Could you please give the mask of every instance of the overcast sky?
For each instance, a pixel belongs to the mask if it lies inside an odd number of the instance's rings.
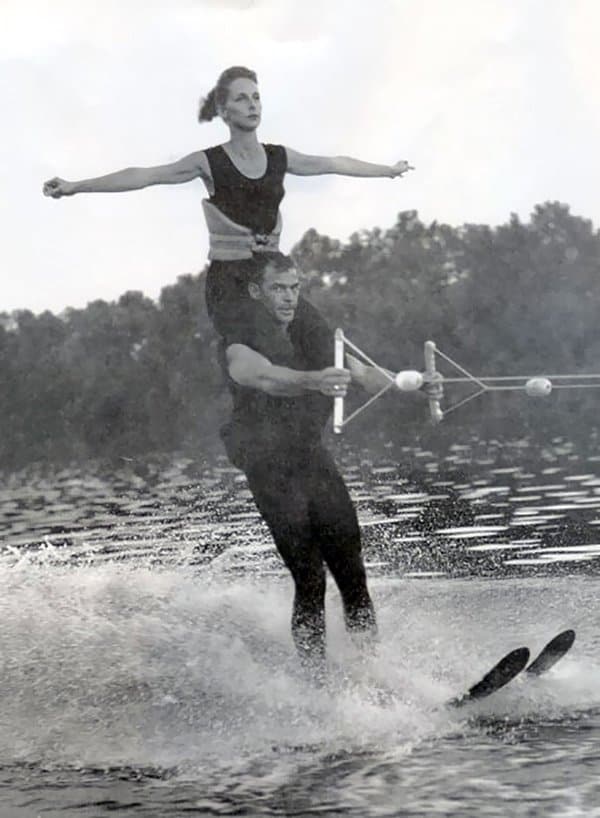
[[[161,164],[227,138],[221,123],[197,124],[197,99],[210,90],[222,68],[242,63],[257,70],[263,99],[262,141],[281,143],[306,153],[349,155],[386,164],[406,157],[418,169],[402,181],[287,177],[283,250],[292,246],[309,227],[344,241],[355,229],[392,225],[399,210],[417,209],[424,221],[503,223],[513,211],[526,219],[536,203],[559,199],[600,227],[600,89],[599,76],[600,4],[595,0],[247,0],[0,0],[0,104],[2,113],[0,177],[0,311],[21,308],[58,311],[99,298],[110,300],[133,288],[154,297],[180,274],[199,272],[206,262],[207,236],[200,203],[205,193],[201,182],[116,194],[89,194],[56,201],[41,196],[42,181],[56,174],[70,180],[98,175],[127,166]]]

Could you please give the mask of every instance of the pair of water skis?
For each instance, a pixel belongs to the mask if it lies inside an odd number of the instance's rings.
[[[532,677],[539,677],[551,669],[571,648],[575,640],[575,630],[568,629],[555,636],[542,650],[534,660],[530,662],[530,652],[528,648],[522,647],[515,649],[502,658],[498,663],[464,694],[449,701],[447,706],[456,707],[461,707],[467,704],[484,699],[502,688],[522,672]]]

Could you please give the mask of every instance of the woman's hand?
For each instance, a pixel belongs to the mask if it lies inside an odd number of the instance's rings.
[[[401,160],[391,167],[391,178],[401,177],[410,170],[416,169],[405,160]]]
[[[54,177],[43,184],[43,195],[55,198],[60,198],[64,196],[74,195],[73,184],[58,177]]]

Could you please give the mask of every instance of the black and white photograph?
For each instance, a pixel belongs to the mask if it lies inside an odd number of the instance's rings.
[[[0,818],[236,816],[318,818],[572,818],[600,816],[600,89],[600,5],[592,0],[73,0],[0,0],[0,216]]]

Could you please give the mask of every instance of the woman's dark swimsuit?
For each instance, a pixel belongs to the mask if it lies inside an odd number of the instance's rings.
[[[257,179],[247,177],[237,169],[222,146],[216,146],[205,150],[213,180],[214,192],[208,202],[231,222],[251,231],[257,246],[265,245],[267,237],[272,237],[279,225],[279,207],[285,192],[283,182],[287,167],[287,155],[284,146],[266,144],[264,148],[267,156],[267,167],[264,175]],[[248,275],[252,260],[252,251],[248,249],[246,258],[222,259],[211,245],[211,261],[207,272],[205,294],[208,313],[218,333],[226,338],[240,321],[246,322],[248,312],[254,308],[248,293]],[[324,338],[329,334],[329,327],[316,308],[302,297],[289,331],[292,338],[301,348],[307,336],[316,333]],[[332,364],[333,351],[317,364],[321,368]]]

